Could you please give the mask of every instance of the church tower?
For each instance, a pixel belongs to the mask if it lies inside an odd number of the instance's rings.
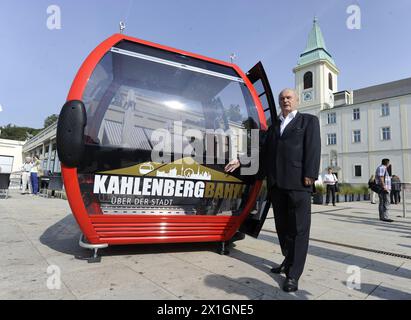
[[[304,52],[300,56],[297,66],[292,70],[295,74],[295,84],[296,90],[300,98],[300,111],[318,115],[319,111],[324,109],[333,108],[334,104],[333,93],[338,92],[337,79],[339,72],[331,55],[327,50],[325,43],[317,18],[314,18],[312,30],[309,35],[307,44]]]

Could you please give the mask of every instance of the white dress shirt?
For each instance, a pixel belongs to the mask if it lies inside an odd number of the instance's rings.
[[[22,171],[25,172],[30,172],[32,168],[32,163],[24,163],[22,167]]]
[[[296,110],[293,111],[287,115],[288,116],[284,118],[283,114],[281,113],[279,118],[281,122],[280,129],[280,135],[282,135],[286,127],[295,117],[298,111]]]
[[[325,174],[324,179],[324,183],[327,185],[335,185],[336,182],[338,182],[338,180],[335,175],[336,174]]]
[[[381,183],[380,178],[383,177],[384,179],[385,188],[389,191],[391,190],[391,178],[388,173],[387,168],[386,166],[381,164],[377,169],[376,171],[375,178],[377,184],[381,185]]]

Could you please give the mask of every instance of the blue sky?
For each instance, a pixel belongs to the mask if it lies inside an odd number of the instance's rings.
[[[261,59],[265,67],[275,96],[283,87],[294,87],[294,76],[291,69],[296,65],[299,54],[304,50],[314,15],[318,18],[328,48],[341,72],[339,76],[339,90],[360,88],[391,81],[411,77],[411,18],[411,1],[407,0],[327,0],[291,0],[285,1],[263,0],[115,0],[0,0],[0,38],[2,42],[0,53],[0,125],[11,124],[40,128],[48,115],[59,112],[65,100],[72,81],[81,64],[92,49],[109,36],[118,31],[119,20],[125,20],[127,25],[126,34],[162,44],[228,61],[230,53],[234,52],[237,56],[236,62],[245,72]],[[347,7],[354,3],[361,8],[362,22],[360,30],[351,30],[346,27]],[[48,16],[47,9],[51,5],[57,5],[61,8],[62,20],[62,30],[49,30],[46,24]]]

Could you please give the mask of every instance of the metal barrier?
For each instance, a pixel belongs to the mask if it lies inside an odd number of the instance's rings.
[[[401,183],[401,199],[400,204],[402,201],[403,213],[403,218],[406,218],[407,208],[410,208],[411,210],[411,183]]]
[[[49,198],[50,196],[55,197],[57,196],[62,199],[67,197],[65,195],[64,187],[61,175],[47,175],[49,176],[44,176],[40,177],[40,183],[39,196],[43,196]]]
[[[10,181],[10,173],[0,173],[0,198],[4,196],[4,197],[6,200],[8,196],[8,192]]]
[[[10,175],[10,182],[9,189],[12,190],[19,190],[21,189],[21,185],[22,173],[20,172],[12,172]]]

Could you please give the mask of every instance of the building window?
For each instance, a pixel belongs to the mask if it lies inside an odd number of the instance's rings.
[[[359,108],[355,108],[354,110],[353,108],[353,120],[359,120],[360,118],[360,110]]]
[[[328,113],[327,118],[328,116],[327,123],[330,124],[335,124],[336,122],[336,113]]]
[[[385,141],[390,140],[391,140],[391,134],[390,127],[385,127],[381,129],[381,140]]]
[[[336,145],[337,143],[336,133],[334,133],[326,135],[328,136],[327,141],[327,145]]]
[[[14,158],[13,156],[6,156],[0,155],[0,173],[11,173],[13,168],[13,164]]]
[[[360,143],[361,141],[361,130],[354,130],[353,133],[353,143]]]
[[[329,90],[333,91],[333,80],[331,72],[330,74],[329,72],[328,77]]]
[[[360,165],[355,165],[354,168],[354,177],[361,177],[362,175],[362,166]]]
[[[304,74],[304,89],[308,89],[313,87],[313,74],[312,72],[308,72]]]
[[[387,103],[383,103],[381,106],[381,116],[389,116],[390,114],[389,104]]]

